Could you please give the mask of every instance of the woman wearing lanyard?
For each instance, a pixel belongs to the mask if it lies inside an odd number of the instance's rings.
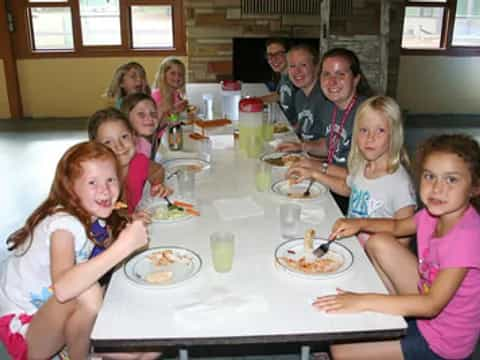
[[[325,53],[320,63],[320,72],[319,76],[322,92],[327,100],[322,107],[321,118],[324,124],[324,137],[315,141],[284,145],[281,150],[288,151],[302,150],[325,158],[324,161],[305,159],[294,166],[321,166],[322,172],[332,176],[347,177],[347,172],[345,167],[350,148],[354,117],[359,106],[372,92],[370,87],[360,68],[358,57],[352,51],[342,48],[334,48]],[[333,194],[341,210],[345,213],[348,207],[348,198],[343,197]]]

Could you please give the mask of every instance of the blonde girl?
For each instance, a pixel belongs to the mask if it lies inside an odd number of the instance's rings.
[[[399,341],[387,341],[379,343],[361,343],[332,346],[332,353],[335,359],[423,359],[465,359],[469,357],[478,341],[480,330],[480,306],[477,300],[480,296],[480,190],[480,147],[474,139],[465,135],[441,135],[428,139],[417,154],[420,198],[425,207],[414,215],[403,219],[339,219],[333,226],[331,238],[350,236],[362,231],[388,233],[395,237],[417,235],[417,256],[395,241],[375,241],[372,236],[367,246],[377,247],[374,265],[385,283],[389,285],[390,295],[353,293],[338,289],[337,294],[318,298],[313,305],[322,311],[342,313],[349,312],[372,311],[409,317],[407,335]]]
[[[178,113],[184,111],[187,105],[187,101],[184,100],[185,88],[185,66],[182,61],[174,57],[167,57],[161,62],[153,84],[152,97],[156,103],[160,119],[163,119],[167,117],[172,113]]]
[[[121,198],[128,206],[128,213],[132,215],[141,199],[147,179],[151,185],[151,195],[163,197],[170,194],[171,190],[163,184],[164,180],[164,170],[162,166],[152,161],[143,154],[137,153],[135,149],[135,135],[128,120],[124,114],[115,108],[108,108],[97,111],[90,117],[88,125],[88,131],[89,139],[103,144],[113,150],[120,163],[120,181],[122,185],[122,190]]]
[[[292,168],[288,171],[287,176],[297,176],[299,181],[308,178],[312,178],[324,184],[340,195],[350,197],[347,217],[383,217],[404,218],[413,214],[415,207],[415,199],[414,192],[410,177],[403,164],[408,164],[408,158],[403,149],[403,131],[400,108],[392,98],[385,96],[376,96],[366,100],[359,108],[355,117],[351,148],[348,160],[348,174],[346,178],[343,172],[335,173],[333,168],[319,169],[305,168],[300,165]],[[359,236],[363,245],[369,236]],[[408,239],[401,239],[404,244],[408,243]]]
[[[147,233],[144,224],[138,220],[128,225],[103,253],[90,260],[88,259],[95,243],[89,231],[92,223],[98,219],[106,219],[111,215],[120,192],[119,177],[120,168],[114,153],[104,145],[91,142],[84,142],[71,147],[59,161],[48,198],[30,215],[24,226],[10,236],[7,243],[13,252],[0,266],[0,339],[13,359],[49,359],[66,346],[71,359],[88,359],[90,333],[103,300],[103,291],[98,281],[106,272],[136,250],[147,244]]]
[[[120,66],[115,70],[113,78],[107,90],[106,97],[113,99],[116,108],[120,110],[124,97],[130,94],[138,92],[144,93],[150,96],[150,88],[148,84],[146,72],[142,65],[136,62],[130,62]]]

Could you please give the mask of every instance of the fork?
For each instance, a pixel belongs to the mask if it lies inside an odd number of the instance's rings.
[[[310,182],[305,191],[303,194],[304,197],[306,197],[310,196],[310,191],[311,187],[313,184],[315,180],[312,178],[310,181]]]
[[[313,250],[313,254],[319,258],[323,256],[327,253],[332,242],[335,241],[335,238],[328,240],[327,242],[322,244],[315,249]]]
[[[176,205],[172,203],[168,197],[166,196],[163,198],[166,200],[168,205],[167,206],[168,209],[177,209],[181,211],[185,210],[183,208]]]

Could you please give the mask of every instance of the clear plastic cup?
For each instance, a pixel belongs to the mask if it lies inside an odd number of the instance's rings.
[[[177,177],[177,181],[179,196],[186,200],[193,200],[195,196],[195,172],[187,169],[183,169],[178,172]]]
[[[234,254],[234,234],[230,232],[215,232],[210,235],[210,242],[212,257],[213,264],[215,271],[222,273],[230,271],[232,267]]]
[[[280,204],[280,223],[281,233],[284,238],[293,238],[298,236],[300,220],[301,210],[301,206],[297,204],[290,203]]]

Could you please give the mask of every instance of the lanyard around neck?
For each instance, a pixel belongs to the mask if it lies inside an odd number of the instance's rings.
[[[332,113],[331,127],[329,137],[328,150],[327,161],[330,165],[333,161],[333,158],[339,141],[340,141],[341,134],[345,126],[346,121],[352,110],[357,100],[358,96],[354,95],[348,104],[342,116],[339,126],[338,131],[335,131],[336,120],[337,114],[337,108],[336,104]]]

